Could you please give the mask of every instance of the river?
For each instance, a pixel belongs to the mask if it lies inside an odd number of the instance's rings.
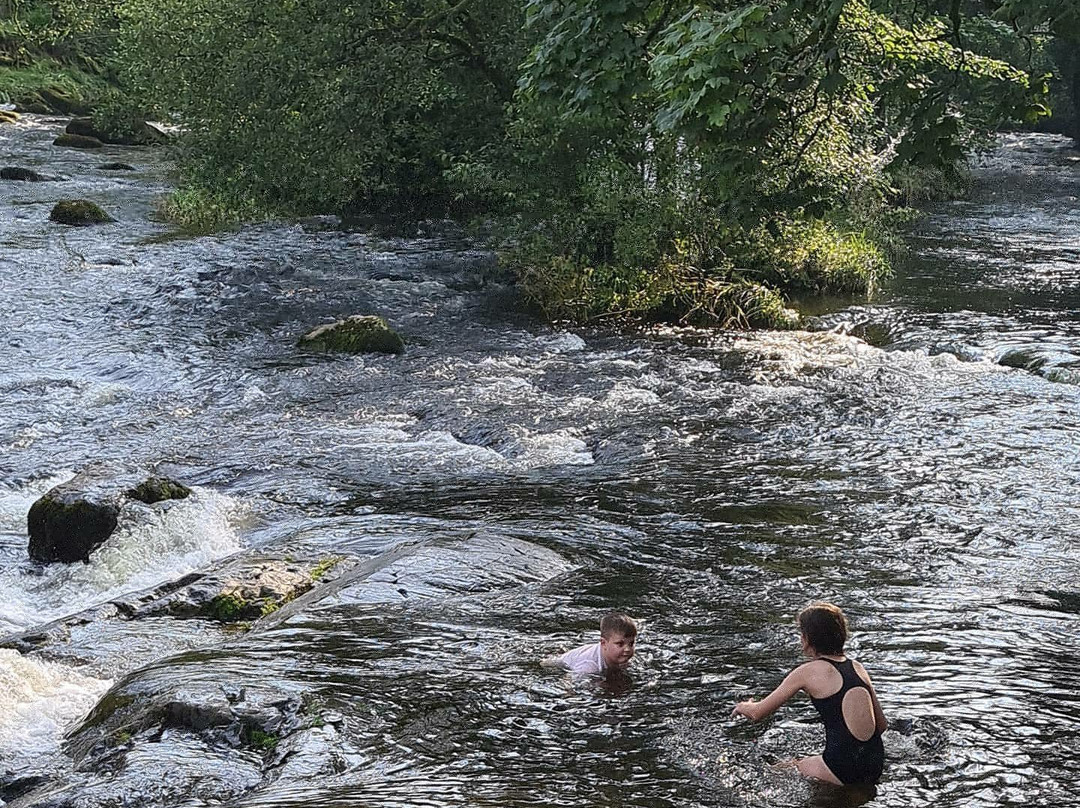
[[[491,256],[445,233],[339,229],[324,220],[253,226],[232,234],[176,239],[152,214],[169,181],[156,151],[114,147],[95,154],[51,146],[63,121],[30,116],[0,130],[7,161],[62,177],[53,183],[0,183],[0,633],[20,632],[254,549],[371,557],[409,541],[428,542],[434,576],[352,588],[248,634],[189,619],[91,622],[72,630],[69,643],[38,654],[0,653],[0,793],[14,806],[675,806],[932,805],[937,806],[1080,805],[1080,552],[1073,534],[1080,509],[1080,156],[1056,136],[1010,135],[977,166],[971,198],[935,207],[914,226],[896,277],[872,304],[842,305],[816,319],[811,332],[735,334],[673,329],[642,335],[550,328],[521,313]],[[763,695],[800,659],[793,615],[814,598],[840,602],[854,626],[850,652],[871,670],[893,728],[885,737],[889,768],[875,795],[817,789],[769,766],[778,759],[818,751],[823,734],[806,699],[756,727],[727,717],[735,699]],[[26,559],[26,511],[38,495],[98,460],[161,470],[195,487],[194,497],[120,529],[86,564],[39,567]],[[109,702],[206,692],[260,706],[293,700],[309,718],[302,732],[260,748],[175,726],[122,728],[122,754],[83,757],[73,730],[107,692]],[[539,668],[538,659],[595,638],[598,617],[618,606],[643,624],[632,679],[617,688],[570,680]],[[385,316],[409,341],[404,356],[319,357],[298,350],[295,339],[315,324],[368,311]],[[52,203],[63,197],[93,198],[119,222],[76,230],[47,222]],[[507,545],[547,553],[543,573],[496,550]],[[137,171],[103,172],[98,165],[118,158]]]

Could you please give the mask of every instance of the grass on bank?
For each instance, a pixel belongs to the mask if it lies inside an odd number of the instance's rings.
[[[13,103],[33,111],[54,111],[64,113],[81,113],[87,111],[95,101],[106,93],[108,86],[104,80],[48,57],[41,57],[26,66],[0,66],[0,103]]]

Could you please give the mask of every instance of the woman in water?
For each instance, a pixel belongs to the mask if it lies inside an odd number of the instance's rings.
[[[831,603],[817,602],[803,609],[798,616],[803,653],[811,659],[792,671],[772,693],[760,702],[750,700],[737,703],[731,715],[742,715],[754,721],[765,719],[801,690],[806,692],[822,718],[826,731],[826,745],[823,754],[795,760],[796,767],[803,776],[838,785],[875,784],[883,773],[884,751],[881,737],[887,723],[870,678],[863,666],[845,656],[844,646],[848,636],[847,621],[842,611]]]

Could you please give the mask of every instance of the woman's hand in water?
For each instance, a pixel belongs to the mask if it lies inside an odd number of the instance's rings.
[[[751,699],[736,704],[732,710],[731,717],[744,716],[752,720],[757,720],[757,710],[758,704],[755,700]]]

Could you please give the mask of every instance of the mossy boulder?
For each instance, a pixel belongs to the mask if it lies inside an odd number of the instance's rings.
[[[351,353],[376,353],[399,354],[404,353],[404,342],[400,335],[392,329],[384,318],[373,315],[354,315],[344,320],[320,326],[301,337],[299,341],[300,346],[311,350],[336,351]]]
[[[136,485],[130,475],[117,476],[113,470],[102,466],[93,466],[76,475],[72,480],[52,488],[31,506],[27,518],[30,557],[41,562],[61,562],[88,561],[90,554],[110,537],[117,526],[119,515],[126,497],[137,499],[135,492],[147,497],[156,496],[153,502],[184,497],[191,493],[186,487],[165,478],[152,477]]]
[[[126,496],[149,505],[166,500],[185,499],[191,495],[191,490],[183,484],[164,477],[153,476],[138,485],[126,491]]]
[[[83,149],[101,149],[105,144],[97,138],[82,135],[70,134],[65,133],[59,136],[53,141],[53,145],[72,148]]]
[[[0,168],[0,179],[12,181],[40,182],[49,180],[50,178],[31,169],[23,167],[11,166]]]
[[[110,162],[100,165],[98,170],[109,171],[132,171],[136,170],[135,167],[129,164],[121,162]]]
[[[103,479],[97,470],[89,470],[64,483],[53,488],[32,504],[27,516],[27,526],[29,538],[28,552],[31,558],[45,562],[62,562],[87,561],[91,552],[107,540],[116,527],[121,504],[118,492],[103,484]]]
[[[49,217],[52,221],[71,226],[85,226],[116,221],[94,203],[87,200],[60,200],[53,208]]]
[[[116,497],[94,498],[78,490],[59,487],[53,489],[32,505],[27,518],[30,557],[41,562],[64,562],[87,561],[92,551],[105,542],[116,528],[120,502]]]

